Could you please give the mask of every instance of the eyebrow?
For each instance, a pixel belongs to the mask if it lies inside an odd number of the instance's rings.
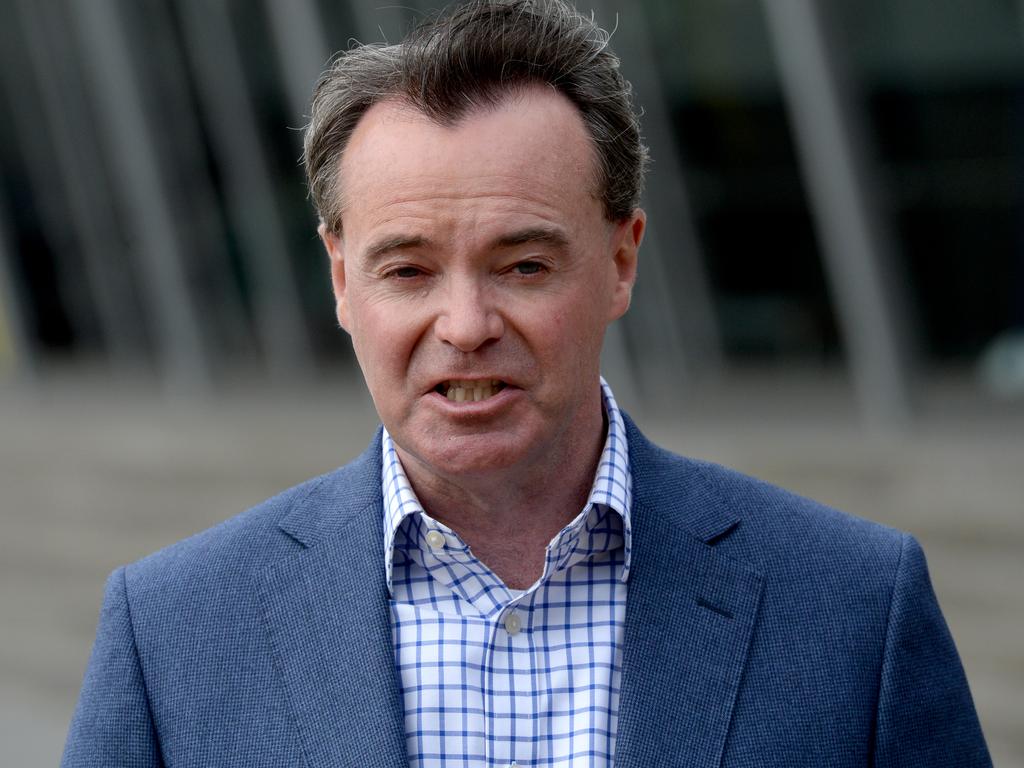
[[[490,243],[491,249],[512,247],[532,243],[543,243],[559,248],[567,248],[570,240],[561,229],[548,227],[531,227],[501,235]],[[395,235],[383,239],[368,246],[364,253],[364,258],[371,263],[391,252],[431,246],[431,240],[419,235]]]
[[[385,238],[369,246],[364,253],[364,258],[370,261],[376,260],[390,252],[399,251],[420,247],[431,244],[429,240],[419,235],[399,235]]]
[[[559,228],[539,227],[534,227],[515,231],[501,236],[495,239],[492,244],[492,248],[511,247],[532,243],[545,243],[562,249],[569,245],[569,240],[565,233]]]

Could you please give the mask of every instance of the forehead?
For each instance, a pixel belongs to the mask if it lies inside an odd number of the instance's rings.
[[[533,213],[542,216],[578,217],[601,209],[596,192],[597,162],[590,138],[578,110],[559,92],[537,86],[511,95],[494,106],[472,111],[452,125],[441,125],[402,101],[379,102],[365,114],[353,133],[340,163],[343,229],[371,227],[398,217],[418,216],[420,212],[436,216],[446,211]]]

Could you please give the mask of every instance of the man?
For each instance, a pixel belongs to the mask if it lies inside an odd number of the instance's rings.
[[[425,766],[980,766],[990,764],[959,660],[930,588],[921,550],[909,535],[854,519],[730,471],[668,454],[649,443],[619,410],[598,372],[604,328],[628,308],[646,218],[637,205],[645,155],[624,82],[602,32],[561,2],[483,0],[447,12],[395,47],[358,47],[339,59],[318,84],[306,140],[306,165],[330,263],[339,323],[349,334],[384,428],[361,459],[111,575],[96,644],[66,749],[64,765]]]

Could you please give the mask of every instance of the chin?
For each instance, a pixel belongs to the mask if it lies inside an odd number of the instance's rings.
[[[426,436],[424,440],[414,442],[409,452],[432,473],[443,476],[471,476],[508,469],[522,462],[531,452],[527,449],[532,443],[524,435],[503,433],[479,433],[439,435],[435,433]]]

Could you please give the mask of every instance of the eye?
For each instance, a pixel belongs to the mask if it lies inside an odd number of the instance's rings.
[[[545,266],[539,262],[535,261],[525,261],[515,264],[513,268],[517,274],[526,276],[539,274],[545,270]]]
[[[410,266],[399,266],[385,273],[385,277],[392,277],[400,279],[412,279],[420,276],[424,273],[418,267]]]

